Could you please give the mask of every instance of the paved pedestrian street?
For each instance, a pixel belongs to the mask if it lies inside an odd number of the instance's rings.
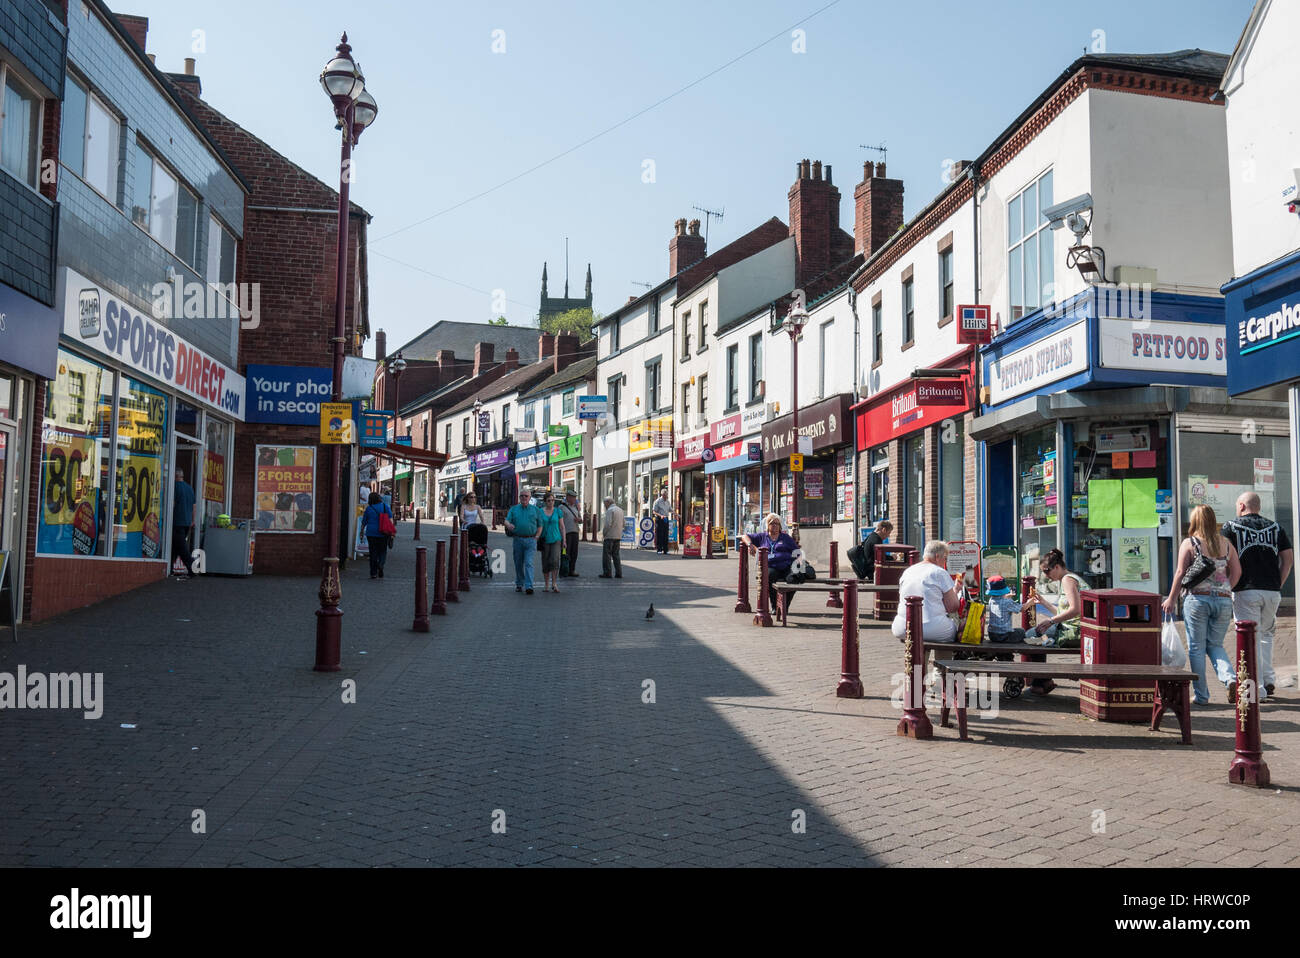
[[[839,615],[808,594],[799,596],[789,628],[758,629],[734,611],[735,563],[627,553],[623,581],[598,579],[599,549],[583,544],[579,578],[562,580],[562,594],[516,595],[512,572],[479,581],[425,635],[412,632],[413,526],[404,522],[384,580],[369,581],[363,561],[345,573],[343,671],[313,672],[315,583],[308,578],[214,578],[159,583],[30,628],[0,647],[0,672],[103,672],[102,718],[87,720],[79,710],[13,709],[0,714],[0,864],[77,866],[760,865],[1300,865],[1300,703],[1292,686],[1263,707],[1263,737],[1274,786],[1260,791],[1226,783],[1233,747],[1232,714],[1217,689],[1214,706],[1194,713],[1194,746],[1180,746],[1174,721],[1156,734],[1139,725],[1099,724],[1080,717],[1075,682],[1044,698],[999,699],[997,718],[971,716],[972,742],[938,726],[931,742],[898,738],[891,696],[902,653],[887,628],[864,617],[861,644],[866,699],[835,697],[840,665]],[[426,545],[446,528],[423,526]],[[494,532],[490,546],[506,549],[510,541]]]

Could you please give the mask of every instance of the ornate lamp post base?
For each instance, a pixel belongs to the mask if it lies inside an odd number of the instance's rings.
[[[341,670],[341,634],[343,613],[339,606],[341,598],[341,588],[338,569],[339,561],[337,557],[327,557],[324,561],[323,573],[319,591],[321,606],[316,612],[316,658],[314,670],[331,672]]]

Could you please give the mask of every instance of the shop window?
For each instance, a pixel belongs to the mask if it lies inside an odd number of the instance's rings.
[[[38,183],[43,101],[4,63],[0,63],[0,166],[18,180],[35,189]]]
[[[873,523],[890,518],[889,487],[889,462],[888,447],[880,446],[870,452],[870,498],[867,518]]]
[[[1058,509],[1059,487],[1057,469],[1058,464],[1055,426],[1048,426],[1020,436],[1017,444],[1018,479],[1017,483],[1021,574],[1037,575],[1038,559],[1058,545]]]
[[[176,403],[175,422],[175,431],[197,442],[202,434],[200,425],[202,413],[197,407],[182,399],[178,399]]]
[[[964,421],[961,417],[943,421],[939,427],[940,481],[940,536],[947,541],[965,541],[965,491],[967,480],[965,473],[964,440]]]
[[[104,534],[110,479],[114,374],[105,367],[60,348],[55,379],[48,381],[42,435],[40,495],[41,501],[37,532],[37,550],[44,555],[108,555],[108,536]]]
[[[1049,170],[1011,199],[1007,206],[1008,226],[1008,274],[1010,318],[1013,322],[1055,298],[1051,232],[1047,220],[1040,212],[1053,204],[1053,172]]]
[[[900,540],[921,550],[926,542],[924,461],[925,454],[924,434],[917,434],[903,441],[904,496],[902,517],[902,534],[907,538]]]
[[[166,450],[166,425],[169,399],[164,393],[142,383],[124,378],[118,408],[114,483],[115,499],[113,538],[113,555],[118,557],[153,559],[163,556],[162,533],[168,526],[162,505],[172,497],[163,495],[163,461]],[[186,475],[185,479],[201,495],[199,481],[195,475]]]
[[[836,520],[852,521],[855,516],[855,487],[852,466],[853,453],[847,449],[837,451],[835,458]]]

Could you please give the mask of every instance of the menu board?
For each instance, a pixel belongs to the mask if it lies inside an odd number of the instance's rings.
[[[314,533],[315,500],[314,491],[316,446],[281,446],[257,445],[256,452],[255,501],[256,505],[255,529],[262,532]]]

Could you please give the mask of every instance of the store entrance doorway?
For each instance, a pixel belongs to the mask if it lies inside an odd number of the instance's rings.
[[[183,438],[178,433],[175,454],[175,478],[188,484],[195,493],[194,499],[197,506],[200,500],[202,485],[201,465],[202,461],[202,448],[199,443]],[[202,529],[202,510],[196,507],[188,518],[177,514],[174,480],[171,500],[173,528],[190,524],[192,528],[185,540],[185,546],[192,554],[194,550],[202,547],[201,537]],[[173,571],[178,552],[173,552],[170,559]],[[180,543],[174,532],[172,539],[175,548],[179,549]]]

